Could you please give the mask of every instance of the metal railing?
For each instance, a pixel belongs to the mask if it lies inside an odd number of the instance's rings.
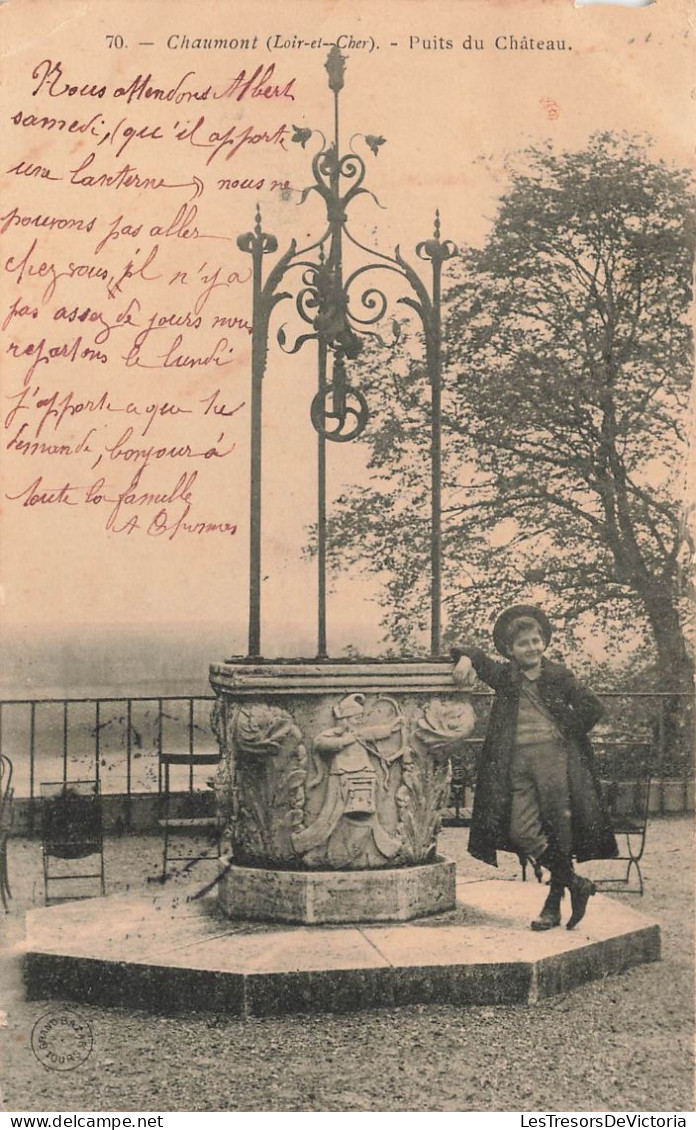
[[[98,780],[103,794],[115,793],[125,797],[125,826],[130,827],[130,801],[136,795],[161,793],[163,788],[161,757],[162,751],[195,753],[217,747],[210,725],[210,711],[215,696],[145,696],[8,699],[0,701],[0,746],[13,762],[16,786],[15,798],[29,801],[28,828],[33,831],[41,781],[74,779],[80,776]],[[194,789],[193,765],[186,768],[186,780],[178,783],[186,792]]]
[[[214,695],[197,696],[155,696],[12,699],[0,701],[0,749],[10,757],[14,766],[15,797],[29,801],[28,826],[33,831],[41,781],[88,777],[99,781],[103,794],[116,794],[125,799],[125,827],[130,828],[130,803],[135,796],[162,793],[161,752],[204,753],[217,747],[209,721]],[[690,755],[670,748],[665,725],[665,705],[668,699],[693,696],[641,691],[600,693],[608,714],[592,733],[592,742],[599,756],[621,780],[631,780],[631,768],[649,756],[658,799],[657,811],[675,811],[673,797],[667,798],[666,787],[682,792],[678,808],[685,812],[692,808],[693,768]],[[484,735],[491,695],[487,692],[475,692],[477,720],[475,732],[466,744],[465,760],[471,765]],[[195,790],[192,765],[173,787],[183,792]]]

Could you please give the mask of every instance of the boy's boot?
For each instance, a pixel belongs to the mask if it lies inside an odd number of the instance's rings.
[[[559,926],[561,922],[561,903],[564,893],[564,886],[563,882],[552,876],[548,895],[539,916],[531,922],[531,929],[535,931],[543,931]]]
[[[570,874],[567,862],[560,854],[554,846],[548,844],[543,852],[534,862],[536,872],[539,878],[542,866],[551,871],[549,892],[543,907],[538,917],[531,922],[531,929],[537,931],[543,931],[559,926],[561,921],[561,903],[564,893],[564,889],[568,884]]]
[[[585,914],[589,898],[596,893],[596,885],[589,880],[574,873],[568,887],[571,898],[571,916],[566,925],[566,929],[572,929],[581,921]]]

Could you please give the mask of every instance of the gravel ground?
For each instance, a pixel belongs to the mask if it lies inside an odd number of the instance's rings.
[[[46,1002],[23,1000],[20,956],[12,947],[21,945],[24,911],[42,901],[39,845],[15,839],[9,846],[15,900],[0,923],[4,933],[0,964],[0,987],[7,1018],[0,1034],[2,1087],[8,1111],[391,1111],[693,1111],[693,909],[692,820],[681,817],[652,820],[645,863],[646,896],[613,895],[661,922],[663,960],[581,988],[533,1006],[461,1007],[434,1005],[368,1011],[349,1015],[320,1015],[246,1020],[202,1013],[173,1019],[130,1010],[76,1006],[94,1030],[94,1052],[82,1066],[66,1074],[44,1069],[33,1056],[29,1042],[32,1025],[46,1010]],[[155,838],[140,837],[106,842],[106,861],[109,890],[138,889],[160,867],[160,844]],[[493,874],[466,856],[466,831],[447,829],[439,841],[443,853],[460,861],[460,873],[472,879]]]

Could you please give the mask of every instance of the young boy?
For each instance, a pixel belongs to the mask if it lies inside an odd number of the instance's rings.
[[[553,632],[550,621],[539,607],[518,604],[502,612],[492,631],[496,648],[509,662],[494,661],[479,648],[460,645],[452,649],[455,682],[464,683],[471,664],[480,678],[496,692],[478,767],[469,845],[470,854],[497,867],[496,850],[512,851],[531,860],[538,875],[541,866],[551,871],[549,894],[539,916],[530,925],[536,931],[560,926],[564,888],[570,890],[571,914],[566,928],[572,929],[584,916],[589,898],[596,892],[595,884],[573,872],[573,855],[579,861],[617,856],[618,852],[593,765],[592,749],[587,734],[604,712],[600,700],[564,667],[543,657]]]

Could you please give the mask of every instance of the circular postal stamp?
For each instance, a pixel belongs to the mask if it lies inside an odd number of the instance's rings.
[[[47,1070],[68,1071],[76,1069],[88,1059],[93,1049],[93,1033],[90,1022],[71,1009],[62,1009],[47,1012],[37,1020],[33,1027],[31,1037],[31,1047],[36,1058]]]

